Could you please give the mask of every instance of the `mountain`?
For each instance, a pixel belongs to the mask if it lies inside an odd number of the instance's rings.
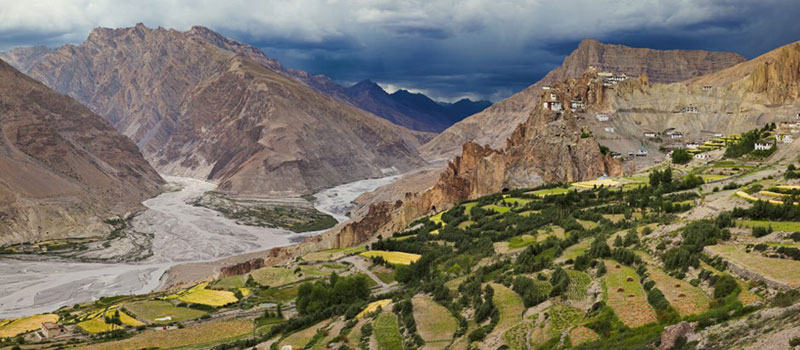
[[[659,50],[629,47],[621,45],[605,44],[593,39],[585,39],[579,45],[564,61],[562,65],[550,72],[538,82],[522,91],[450,127],[425,145],[422,149],[423,157],[430,161],[445,161],[451,159],[461,150],[461,146],[468,141],[489,145],[493,147],[501,147],[517,125],[524,121],[534,106],[542,87],[557,81],[580,76],[587,68],[594,67],[600,71],[636,76],[646,74],[651,82],[668,83],[685,80],[730,67],[744,61],[743,57],[734,53],[693,50]]]
[[[377,84],[369,80],[365,80],[346,88],[343,92],[347,101],[365,110],[382,117],[394,123],[414,130],[439,132],[468,116],[481,111],[492,104],[487,101],[480,101],[474,102],[468,99],[463,99],[453,104],[436,102],[425,95],[420,93],[412,93],[403,89],[389,94]]]
[[[103,221],[116,216],[124,216],[142,208],[141,202],[159,193],[163,180],[145,160],[133,142],[115,130],[113,126],[73,99],[59,94],[13,68],[0,60],[0,245],[57,238],[99,235],[110,232],[110,226]]]
[[[425,163],[414,149],[429,138],[427,134],[411,131],[317,92],[304,84],[281,73],[282,67],[259,50],[226,38],[202,26],[183,32],[165,28],[150,29],[139,23],[136,27],[116,29],[96,28],[81,45],[67,45],[41,57],[29,70],[29,74],[57,91],[75,98],[112,123],[138,145],[145,157],[160,171],[167,174],[209,179],[219,183],[219,189],[235,195],[270,196],[296,195],[355,180],[404,172]]]
[[[23,72],[26,72],[34,65],[45,55],[55,50],[45,46],[32,46],[30,47],[24,47],[16,48],[10,51],[4,52],[0,52],[0,59],[4,60],[8,64]]]

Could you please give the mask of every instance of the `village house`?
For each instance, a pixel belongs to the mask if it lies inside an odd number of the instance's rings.
[[[703,91],[710,91],[712,90],[712,86],[708,85],[704,85],[702,88]]]
[[[644,136],[650,138],[654,138],[658,135],[654,132],[650,131],[646,131],[645,133],[644,131]]]
[[[800,113],[797,113],[794,115],[796,120],[800,121]]]
[[[618,159],[622,158],[622,154],[618,152],[612,152],[611,155],[613,159]]]
[[[720,133],[715,133],[714,136],[715,138],[719,138],[724,136],[724,134]]]
[[[709,159],[710,156],[708,154],[704,153],[697,153],[699,154],[695,154],[694,157],[696,159],[701,159],[701,160],[705,159]]]
[[[615,133],[615,128],[613,127],[605,127],[604,130],[609,133]]]
[[[551,92],[549,95],[549,97],[551,101],[555,101],[557,100],[557,96],[556,94]]]
[[[690,142],[685,145],[685,147],[688,149],[695,149],[699,147],[700,145],[699,143],[695,142]]]
[[[769,150],[772,146],[774,144],[767,142],[756,142],[754,146],[754,149],[757,150]]]
[[[681,139],[683,136],[682,132],[672,131],[667,134],[671,139]]]
[[[647,156],[649,152],[646,148],[639,148],[637,151],[636,156]]]
[[[681,108],[680,113],[699,113],[699,111],[698,107],[694,106],[684,106],[686,107]]]
[[[544,86],[543,85],[542,90],[549,90],[552,89],[548,86]]]
[[[571,101],[570,106],[571,110],[574,111],[579,110],[583,110],[585,106],[583,102],[579,101]]]
[[[778,142],[787,143],[791,143],[793,142],[793,138],[792,134],[788,133],[777,133],[775,136],[775,137]]]
[[[67,334],[66,328],[62,325],[51,322],[43,322],[41,325],[41,334],[44,338],[48,339],[57,337],[63,335]]]
[[[596,119],[601,122],[604,122],[609,120],[609,116],[605,114],[598,114],[597,116],[596,114]]]

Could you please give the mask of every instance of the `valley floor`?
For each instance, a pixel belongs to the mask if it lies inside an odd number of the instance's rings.
[[[284,230],[240,225],[215,211],[189,204],[191,200],[215,188],[215,184],[195,179],[176,177],[164,177],[170,182],[180,184],[181,190],[162,194],[143,203],[148,209],[132,220],[129,231],[151,236],[151,255],[141,261],[133,263],[92,263],[47,259],[41,261],[0,259],[0,310],[0,318],[17,317],[50,311],[66,305],[98,299],[103,296],[151,292],[163,284],[162,275],[170,267],[184,263],[211,261],[231,256],[287,245],[306,236],[320,233],[312,232],[297,234]],[[395,180],[396,176],[378,179],[362,180],[324,190],[316,194],[315,207],[322,212],[332,215],[339,221],[347,220],[346,214],[353,208],[351,202],[360,194]],[[92,253],[94,258],[113,257],[124,252],[126,244],[111,244]]]

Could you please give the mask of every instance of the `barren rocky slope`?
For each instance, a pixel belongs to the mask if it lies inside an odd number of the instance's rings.
[[[56,93],[0,60],[0,245],[65,237],[88,236],[108,233],[111,227],[103,221],[116,216],[124,216],[141,208],[141,202],[159,192],[163,180],[144,159],[133,142],[119,133],[107,122],[73,99]]]
[[[131,28],[114,29],[98,28],[80,46],[68,45],[42,57],[30,70],[30,74],[56,90],[74,97],[108,120],[137,143],[147,159],[159,170],[168,174],[210,179],[219,182],[221,190],[238,195],[281,196],[309,193],[324,187],[369,177],[377,177],[409,170],[424,164],[414,149],[429,136],[408,130],[368,113],[320,94],[296,80],[278,72],[282,69],[277,61],[268,58],[259,50],[223,37],[203,27],[195,27],[185,32],[160,28],[151,29],[140,24]]]
[[[422,150],[424,158],[430,161],[441,160],[448,160],[460,152],[461,146],[469,140],[482,145],[486,144],[492,147],[502,147],[517,125],[523,122],[533,108],[542,87],[565,79],[578,77],[592,65],[600,71],[606,71],[618,74],[624,73],[632,76],[647,75],[652,82],[668,83],[681,81],[730,67],[746,60],[738,54],[695,50],[658,50],[628,47],[620,45],[604,44],[592,39],[585,39],[564,61],[562,65],[549,73],[540,81],[520,92],[450,127],[425,145]]]

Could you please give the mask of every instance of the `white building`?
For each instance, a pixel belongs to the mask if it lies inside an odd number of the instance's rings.
[[[612,152],[611,154],[613,159],[618,159],[622,158],[622,154],[617,152]]]
[[[650,153],[649,152],[646,148],[639,148],[637,151],[636,155],[639,156],[646,156]]]
[[[681,108],[680,112],[683,113],[698,113],[699,111],[698,107],[694,106],[688,106]]]
[[[724,134],[720,133],[715,133],[714,136],[715,138],[719,138],[724,136]]]
[[[650,138],[654,138],[658,135],[654,132],[653,132],[647,131],[649,132],[644,132],[644,136]]]
[[[695,149],[699,147],[700,145],[696,142],[690,142],[685,145],[685,147],[688,149]]]
[[[551,92],[550,95],[549,93],[550,99],[551,101],[555,101],[557,100],[557,96],[556,94]]]
[[[757,150],[769,150],[772,146],[772,144],[767,142],[756,142],[754,146],[754,149]]]
[[[695,154],[694,157],[696,159],[709,159],[710,156],[708,154],[704,153],[697,153],[699,154]]]
[[[561,102],[555,101],[553,102],[544,102],[543,105],[544,108],[552,111],[556,111],[557,112],[562,110],[563,106]]]
[[[671,139],[680,139],[684,136],[683,135],[681,132],[671,131],[673,132],[669,132],[668,135]]]
[[[583,102],[579,101],[571,101],[570,106],[571,110],[573,111],[580,110],[584,109],[585,105]]]
[[[598,114],[597,116],[596,114],[596,119],[601,122],[604,122],[609,120],[610,118],[608,115],[604,114]]]
[[[706,85],[702,87],[703,91],[710,91],[712,90],[712,86],[708,85]]]
[[[615,128],[613,127],[605,127],[604,130],[609,133],[615,133]]]

